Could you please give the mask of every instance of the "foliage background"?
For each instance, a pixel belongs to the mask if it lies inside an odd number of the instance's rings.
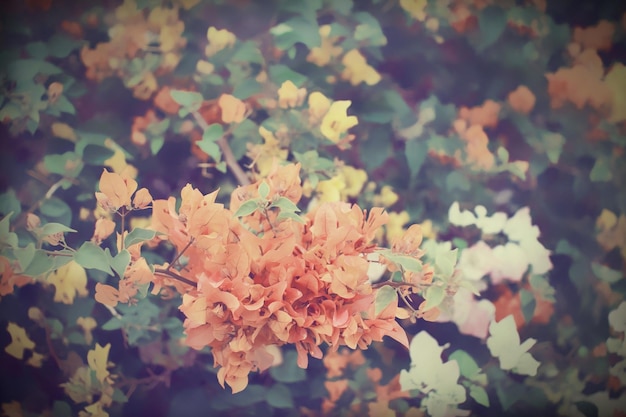
[[[202,129],[184,122],[168,93],[173,89],[199,91],[205,99],[199,111],[208,125],[221,122],[215,99],[227,92],[245,101],[252,115],[231,131],[230,146],[243,167],[265,154],[295,162],[306,151],[317,151],[311,170],[302,172],[311,189],[307,200],[340,198],[368,207],[382,204],[393,215],[398,229],[419,222],[432,242],[451,242],[462,251],[483,240],[493,247],[507,237],[486,235],[476,226],[455,223],[448,212],[454,202],[471,211],[478,205],[512,216],[521,208],[529,206],[533,225],[539,226],[541,244],[550,251],[551,269],[532,282],[532,268],[519,280],[484,278],[480,298],[492,301],[496,320],[513,313],[522,339],[538,339],[531,352],[542,364],[536,376],[517,375],[499,369],[481,338],[461,333],[456,323],[402,321],[409,336],[425,330],[441,343],[468,353],[487,376],[487,401],[470,398],[458,407],[480,415],[621,415],[624,398],[623,348],[612,348],[624,338],[622,302],[626,288],[626,207],[624,149],[626,138],[626,4],[616,1],[307,1],[136,1],[143,18],[132,21],[119,1],[28,0],[2,3],[2,66],[0,211],[4,217],[12,211],[11,226],[26,247],[25,212],[34,212],[47,222],[59,222],[78,231],[66,237],[71,247],[91,238],[98,213],[94,194],[104,165],[117,172],[131,166],[141,187],[147,187],[155,199],[176,196],[187,182],[207,193],[220,188],[219,201],[227,203],[238,182],[215,151],[215,138],[203,139]],[[182,335],[182,315],[170,301],[148,296],[135,307],[118,306],[129,326],[122,333],[111,322],[111,311],[94,301],[95,284],[109,279],[104,272],[89,268],[85,296],[72,295],[70,303],[60,302],[47,276],[0,298],[0,328],[16,322],[37,345],[22,361],[2,350],[1,402],[5,415],[76,415],[88,402],[75,404],[60,384],[66,383],[77,360],[84,362],[93,346],[111,344],[109,358],[120,378],[110,415],[258,415],[300,415],[310,409],[340,415],[357,402],[375,416],[378,390],[411,364],[408,351],[389,339],[363,352],[367,367],[382,369],[382,379],[348,367],[344,376],[351,388],[333,400],[327,380],[332,380],[326,363],[312,359],[307,370],[296,368],[294,351],[284,348],[282,366],[252,377],[245,392],[234,395],[218,386],[209,351],[194,352],[175,343]],[[285,80],[335,100],[351,100],[349,114],[359,117],[349,146],[342,147],[309,129],[299,111],[277,108],[278,90]],[[219,51],[206,53],[208,27],[232,31],[237,40]],[[387,407],[400,415],[414,413],[424,395],[414,392],[408,397],[388,401]],[[319,66],[309,52],[330,38],[336,37],[327,53],[337,56]],[[289,126],[274,148],[257,131],[261,124],[273,132]],[[334,158],[367,174],[367,181],[341,170]],[[368,63],[349,63],[343,58],[349,50],[358,50]],[[96,320],[92,338],[76,320],[86,316]],[[171,16],[149,16],[156,7],[177,11]],[[171,254],[155,250],[151,262],[162,262]],[[0,346],[9,346],[13,337],[1,330]],[[28,310],[36,305],[46,317],[38,321]],[[532,93],[528,95],[509,96],[522,85]],[[256,178],[262,175],[259,159],[250,171]],[[319,36],[323,25],[332,25],[331,35]],[[326,184],[316,187],[313,172]],[[36,352],[43,357],[29,364]]]

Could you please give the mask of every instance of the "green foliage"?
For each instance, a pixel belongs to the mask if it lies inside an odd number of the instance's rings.
[[[419,361],[392,340],[360,352],[365,360],[331,357],[335,346],[322,346],[327,362],[309,358],[309,369],[298,368],[296,351],[281,347],[281,363],[260,374],[252,373],[246,391],[233,395],[218,385],[209,351],[188,348],[179,309],[183,284],[170,273],[190,267],[188,255],[150,227],[151,203],[138,210],[133,199],[116,210],[98,203],[94,195],[103,169],[132,179],[159,199],[168,199],[188,183],[206,193],[220,188],[219,203],[285,162],[298,162],[305,195],[298,203],[267,179],[234,212],[247,229],[260,219],[271,227],[253,231],[260,241],[298,223],[310,234],[307,211],[324,201],[358,202],[361,207],[385,206],[390,220],[373,248],[395,272],[385,275],[392,285],[375,284],[374,313],[378,315],[396,301],[409,312],[409,319],[397,318],[412,340],[414,322],[442,312],[465,337],[433,331],[439,346],[452,345],[448,361],[457,361],[466,401],[448,405],[487,416],[555,413],[559,415],[610,415],[621,408],[616,380],[623,382],[623,332],[617,319],[626,290],[626,193],[624,71],[619,55],[626,41],[622,5],[607,0],[572,6],[564,2],[530,2],[453,5],[436,2],[279,1],[243,6],[234,1],[147,0],[71,5],[54,0],[19,2],[0,18],[5,47],[1,52],[0,119],[4,125],[0,197],[0,306],[3,312],[2,364],[7,363],[2,408],[6,415],[13,399],[21,404],[20,416],[155,414],[147,399],[157,391],[169,415],[275,415],[320,414],[322,400],[331,415],[410,414],[420,407],[427,415],[437,389],[388,401],[378,392],[402,370]],[[493,318],[513,315],[520,340],[538,339],[528,353],[541,364],[535,374],[512,374],[502,359],[488,358],[484,335]],[[412,223],[423,223],[422,259],[389,248]],[[340,314],[313,304],[300,306],[296,289],[292,296],[293,322],[316,326],[313,314]],[[330,402],[332,384],[347,382],[346,392]],[[221,108],[224,94],[240,99],[240,108]],[[289,340],[307,336],[301,326],[290,323]],[[139,283],[128,279],[136,270],[155,279]],[[452,222],[450,206],[458,201],[461,221]],[[326,108],[340,101],[350,101],[344,113]],[[213,285],[215,277],[193,277],[202,285]],[[236,122],[223,122],[224,114],[240,112]],[[217,262],[223,254],[209,253],[206,262]],[[341,131],[352,115],[358,123]],[[465,347],[466,336],[482,340]],[[311,99],[313,92],[324,96],[316,105]],[[285,92],[289,80],[298,91]]]

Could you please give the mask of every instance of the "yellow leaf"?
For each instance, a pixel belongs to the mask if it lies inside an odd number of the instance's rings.
[[[38,368],[42,367],[44,357],[45,356],[36,352],[33,352],[31,357],[28,359],[26,363],[31,366]]]
[[[617,217],[611,210],[603,209],[600,215],[596,221],[596,227],[601,230],[607,230],[612,228],[616,225],[617,221]]]
[[[621,122],[626,120],[626,66],[620,63],[616,63],[605,77],[605,83],[609,88],[613,95],[612,104],[612,112],[609,121],[615,123]]]
[[[56,122],[51,125],[51,129],[54,136],[74,142],[77,142],[77,137],[74,131],[68,124]]]
[[[238,123],[242,122],[245,118],[246,112],[246,104],[239,99],[229,94],[222,94],[218,100],[218,104],[221,109],[221,118],[224,123]]]
[[[110,342],[108,344],[104,346],[104,347],[96,343],[95,349],[89,351],[87,357],[89,368],[96,372],[96,378],[102,383],[104,383],[105,379],[110,375],[107,369],[108,357],[111,346]]]
[[[87,281],[86,271],[83,267],[74,261],[70,261],[70,262],[56,270],[49,276],[48,281],[55,286],[56,293],[55,291],[54,301],[66,304],[72,304],[77,293],[81,296],[87,296],[88,292],[86,287]]]
[[[28,349],[31,350],[35,348],[35,343],[30,339],[23,328],[14,323],[9,322],[7,329],[13,341],[4,349],[8,354],[18,359],[23,359],[24,350]]]
[[[350,128],[358,124],[358,120],[356,116],[347,116],[347,109],[351,104],[351,100],[340,100],[332,103],[328,111],[322,121],[320,128],[321,133],[333,143],[338,143],[340,140],[342,135]]]

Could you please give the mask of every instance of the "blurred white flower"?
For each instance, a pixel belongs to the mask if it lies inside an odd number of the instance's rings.
[[[490,336],[487,340],[487,345],[492,355],[499,359],[501,370],[510,370],[518,374],[535,376],[540,363],[536,360],[527,351],[536,343],[536,339],[530,338],[521,343],[513,315],[509,315],[499,322],[493,321],[489,328]]]
[[[622,332],[626,331],[626,300],[620,303],[617,309],[610,312],[608,316],[609,323],[615,331]]]

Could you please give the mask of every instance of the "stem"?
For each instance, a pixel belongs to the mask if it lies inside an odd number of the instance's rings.
[[[191,286],[195,287],[197,286],[196,282],[195,282],[183,277],[180,275],[168,269],[155,268],[155,274],[158,275],[169,277]]]
[[[263,207],[263,212],[268,223],[275,237],[277,236],[274,226],[271,221],[268,214],[267,209],[266,207]]]
[[[125,221],[126,211],[125,207],[121,207],[121,211],[119,214],[121,217],[121,247],[120,251],[125,249],[124,237],[125,225]]]
[[[50,356],[52,357],[59,369],[62,369],[62,363],[60,359],[56,353],[53,346],[51,336],[51,332],[49,327],[47,323],[44,326],[46,342],[49,352]]]
[[[61,186],[67,179],[63,177],[53,184],[52,184],[43,197],[30,206],[28,210],[21,215],[21,220],[14,226],[16,227],[20,226],[26,222],[27,215],[32,213],[40,207],[42,203],[48,199],[50,199],[53,195]]]
[[[418,285],[406,282],[383,281],[383,282],[372,284],[372,289],[380,288],[386,285],[396,288],[407,287],[420,288]]]
[[[172,266],[176,263],[188,248],[190,247],[194,240],[193,236],[186,245],[177,255],[171,263],[167,266],[166,270],[171,270]]]
[[[249,185],[251,183],[249,178],[238,163],[224,135],[217,142],[217,143],[221,150],[226,163],[241,186]],[[205,131],[209,128],[209,126],[202,116],[196,111],[192,112],[192,114],[200,127]]]

